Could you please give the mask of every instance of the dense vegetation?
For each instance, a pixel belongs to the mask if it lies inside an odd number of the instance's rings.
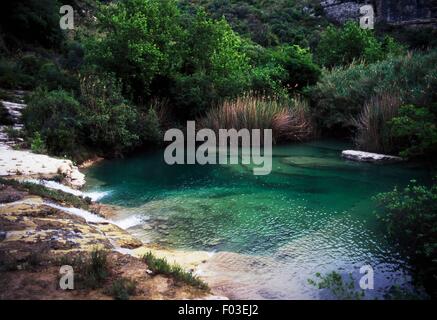
[[[142,147],[159,144],[164,127],[183,125],[186,119],[200,119],[205,125],[217,110],[270,96],[282,106],[264,111],[265,104],[256,102],[251,127],[257,123],[273,123],[285,115],[291,125],[276,141],[299,140],[321,134],[355,135],[355,141],[362,149],[398,153],[410,157],[435,155],[435,91],[430,90],[436,83],[436,52],[406,54],[405,47],[387,35],[381,36],[350,22],[341,27],[330,25],[323,17],[318,1],[279,1],[267,6],[261,1],[224,1],[128,0],[120,2],[76,1],[68,2],[81,9],[75,31],[61,31],[54,8],[59,8],[57,0],[24,1],[21,6],[15,6],[0,24],[1,32],[0,86],[4,89],[27,89],[34,92],[28,97],[29,108],[25,111],[26,139],[35,151],[71,157],[81,162],[91,155],[118,156]],[[383,97],[399,92],[402,98],[394,104],[389,102],[391,112],[368,113],[386,102]],[[307,110],[296,112],[291,101],[301,101]],[[374,146],[362,139],[371,136],[377,141]],[[225,127],[234,125],[229,122],[218,124]],[[267,119],[257,121],[261,115]],[[34,35],[35,30],[45,30]]]
[[[378,27],[376,32],[361,29],[356,22],[348,22],[342,26],[334,25],[325,20],[319,1],[209,0],[128,0],[121,1],[71,0],[62,2],[76,7],[76,30],[62,31],[59,27],[59,2],[55,0],[19,0],[0,4],[0,89],[29,89],[24,117],[26,143],[35,151],[70,157],[80,162],[93,155],[120,156],[140,148],[160,145],[165,128],[184,126],[186,119],[196,119],[207,128],[273,128],[276,143],[309,139],[318,135],[335,135],[350,139],[362,150],[398,154],[407,158],[422,158],[434,164],[437,153],[437,55],[435,31],[423,29],[407,30],[390,27]],[[418,266],[426,266],[419,278],[436,283],[430,276],[436,269],[429,255],[435,255],[435,188],[410,187],[404,191],[396,190],[378,198],[385,209],[384,221],[391,236],[400,241]],[[113,286],[114,295],[125,299],[132,286],[121,280]],[[11,124],[4,109],[0,109],[0,124]],[[149,257],[149,262],[165,269],[167,264]],[[165,272],[179,273],[177,268]],[[339,280],[335,277],[323,281]]]
[[[437,268],[437,260],[436,262],[437,248],[436,240],[437,234],[437,184],[434,183],[431,187],[422,186],[414,181],[402,191],[396,188],[393,191],[381,194],[376,197],[381,209],[379,216],[384,225],[389,238],[399,245],[400,249],[406,254],[412,264],[416,283],[424,287],[434,299],[437,295],[437,280],[436,276]]]

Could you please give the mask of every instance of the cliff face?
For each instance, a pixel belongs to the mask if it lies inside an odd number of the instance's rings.
[[[359,8],[365,4],[373,4],[376,16],[376,21],[393,25],[411,25],[418,26],[420,25],[437,27],[437,0],[370,0],[366,1],[330,0],[323,0],[321,4],[328,18],[339,23],[343,23],[348,20],[355,20],[359,19]]]

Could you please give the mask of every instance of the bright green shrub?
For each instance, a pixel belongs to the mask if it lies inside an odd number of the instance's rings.
[[[313,62],[312,54],[308,49],[304,49],[296,45],[285,45],[287,46],[282,46],[275,49],[272,54],[272,58],[287,72],[287,76],[284,80],[283,85],[290,91],[300,90],[309,85],[314,85],[317,81],[321,73],[319,66]]]
[[[41,153],[41,154],[46,152],[46,149],[45,144],[39,132],[36,132],[32,140],[31,145],[31,150],[35,153]]]

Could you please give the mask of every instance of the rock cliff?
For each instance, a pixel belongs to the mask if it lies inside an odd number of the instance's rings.
[[[375,12],[377,22],[393,25],[428,26],[437,27],[437,0],[360,0],[356,1],[340,0],[325,0],[320,2],[327,17],[335,22],[343,23],[348,20],[355,20],[360,18],[359,9],[362,5],[369,4],[373,5]]]

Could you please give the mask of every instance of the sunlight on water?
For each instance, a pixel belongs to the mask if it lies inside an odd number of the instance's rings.
[[[342,143],[326,141],[305,144],[274,147],[273,172],[268,176],[253,176],[251,166],[167,166],[163,161],[163,152],[159,151],[121,160],[106,161],[90,169],[87,174],[89,192],[112,191],[101,202],[122,206],[119,219],[126,219],[130,231],[147,242],[155,242],[170,247],[218,252],[200,271],[216,291],[235,298],[283,299],[324,297],[323,293],[308,285],[306,280],[318,272],[338,271],[342,273],[352,273],[359,278],[359,268],[366,263],[375,267],[376,288],[381,289],[394,283],[404,283],[408,278],[406,267],[394,249],[388,245],[378,227],[371,198],[379,192],[391,190],[395,185],[404,185],[411,179],[425,180],[428,174],[408,164],[382,165],[357,163],[343,160],[340,156],[342,150],[350,146]],[[371,296],[381,296],[377,289]]]

